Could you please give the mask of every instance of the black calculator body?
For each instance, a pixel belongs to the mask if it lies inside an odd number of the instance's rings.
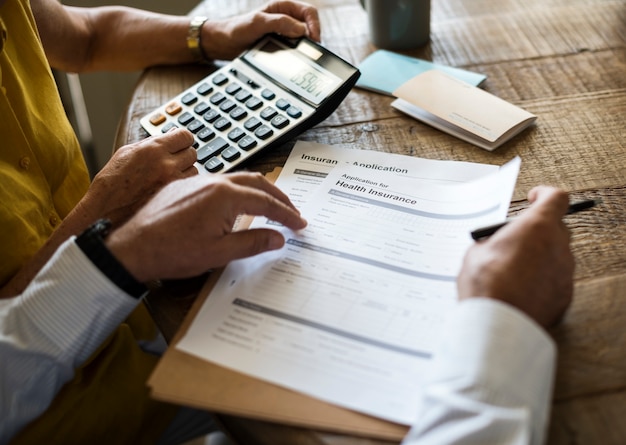
[[[267,35],[237,58],[184,91],[141,119],[141,125],[151,136],[164,133],[175,127],[185,127],[194,134],[198,171],[206,173],[223,173],[231,170],[262,150],[282,145],[328,117],[339,105],[354,85],[360,75],[358,69],[318,44],[306,38],[291,40],[275,35]]]

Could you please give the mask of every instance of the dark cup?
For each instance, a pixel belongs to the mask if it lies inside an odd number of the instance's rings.
[[[394,50],[412,49],[428,43],[430,36],[430,0],[359,0],[367,12],[368,18],[371,42],[379,48]]]

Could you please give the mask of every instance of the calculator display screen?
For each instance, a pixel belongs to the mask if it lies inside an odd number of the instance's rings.
[[[341,84],[341,79],[296,50],[279,44],[270,39],[245,57],[258,68],[277,81],[317,106]]]

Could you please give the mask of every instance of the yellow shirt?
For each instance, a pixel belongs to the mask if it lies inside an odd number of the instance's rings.
[[[66,117],[49,67],[40,44],[33,17],[27,12],[28,2],[19,2],[12,0],[5,3],[0,9],[1,18],[4,23],[3,48],[0,54],[0,151],[0,219],[2,226],[0,233],[0,245],[3,251],[0,266],[0,286],[5,284],[17,271],[42,245],[60,222],[83,196],[89,185],[89,178],[78,142]]]
[[[66,117],[51,71],[44,54],[28,0],[7,0],[0,8],[0,278],[0,286],[4,285],[44,243],[59,223],[83,196],[89,185],[89,178],[77,139]],[[122,325],[76,374],[74,380],[65,385],[46,413],[29,425],[14,439],[13,443],[87,443],[92,444],[153,443],[172,417],[173,407],[151,401],[145,383],[158,358],[143,352],[137,344],[138,339],[154,335],[153,325],[144,306],[140,306],[128,322]]]

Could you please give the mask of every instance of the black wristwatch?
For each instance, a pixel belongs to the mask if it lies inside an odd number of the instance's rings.
[[[109,233],[111,228],[111,221],[107,219],[100,219],[93,224],[75,239],[77,245],[100,271],[106,275],[113,283],[125,292],[135,298],[140,298],[149,290],[144,284],[136,280],[116,258],[105,245],[104,240]]]

